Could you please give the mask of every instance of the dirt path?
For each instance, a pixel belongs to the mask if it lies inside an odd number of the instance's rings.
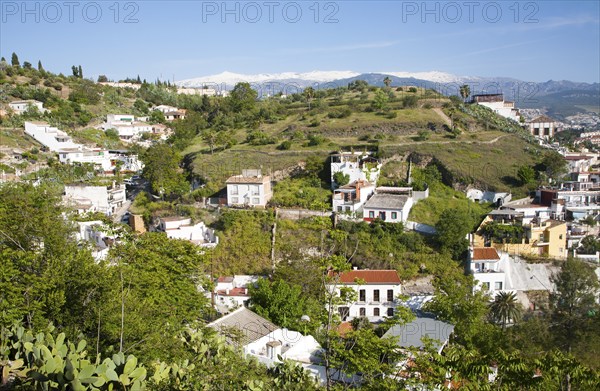
[[[452,126],[452,120],[439,108],[433,108],[433,112],[434,110],[446,124],[447,126],[451,128]]]

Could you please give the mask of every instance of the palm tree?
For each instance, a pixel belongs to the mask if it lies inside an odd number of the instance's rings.
[[[491,303],[490,308],[492,319],[496,322],[501,322],[503,329],[511,320],[515,322],[521,319],[521,309],[514,292],[502,292],[495,296],[495,300]]]
[[[390,77],[388,76],[386,76],[383,81],[383,82],[387,88],[388,87],[389,87],[392,81]]]
[[[469,85],[465,84],[460,87],[460,94],[463,99],[463,101],[466,101],[466,97],[467,99],[469,97],[471,93]]]

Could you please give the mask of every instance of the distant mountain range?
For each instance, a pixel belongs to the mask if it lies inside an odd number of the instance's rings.
[[[360,73],[349,71],[315,71],[304,73],[287,72],[274,74],[261,74],[249,75],[226,72],[220,74],[178,81],[176,84],[185,87],[211,87],[230,90],[239,82],[250,82],[261,96],[272,95],[281,92],[288,94],[300,91],[309,86],[316,88],[333,88],[346,85],[356,80],[364,80],[371,85],[383,86],[385,77],[390,77],[392,86],[404,86],[408,85],[434,89],[445,95],[458,95],[459,86],[466,84],[470,86],[472,94],[489,93],[503,93],[506,100],[514,100],[518,108],[539,108],[560,119],[579,112],[596,111],[600,110],[600,83],[589,83],[565,81],[528,82],[508,77],[485,77],[459,76],[439,71],[423,72],[394,72]]]

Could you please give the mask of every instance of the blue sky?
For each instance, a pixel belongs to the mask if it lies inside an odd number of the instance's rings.
[[[22,61],[27,60],[34,64],[40,59],[46,69],[67,74],[73,64],[82,65],[86,78],[105,74],[111,79],[140,76],[152,80],[157,78],[178,80],[230,71],[238,73],[274,73],[287,71],[306,72],[316,70],[347,70],[359,72],[398,71],[442,71],[459,75],[512,77],[529,81],[564,80],[600,82],[600,10],[598,1],[477,1],[435,2],[411,1],[241,1],[237,2],[205,1],[84,1],[28,2],[0,0],[0,54],[9,60],[14,50]]]

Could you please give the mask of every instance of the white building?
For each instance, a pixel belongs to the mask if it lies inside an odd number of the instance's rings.
[[[66,185],[63,200],[69,206],[77,208],[77,210],[94,211],[104,213],[109,216],[113,214],[117,209],[121,207],[126,200],[126,191],[124,185],[118,185],[113,182],[113,186],[98,186],[76,185]],[[86,205],[90,206],[86,208],[79,208]]]
[[[110,154],[107,150],[99,149],[89,149],[81,146],[78,148],[66,148],[58,151],[59,161],[64,164],[85,163],[93,164],[101,169],[105,172],[112,170],[114,167]]]
[[[478,104],[489,108],[499,115],[517,122],[520,122],[520,115],[518,110],[515,106],[514,102],[504,100],[503,94],[479,94],[477,95],[473,95],[472,100],[473,102]]]
[[[555,136],[556,133],[562,130],[559,123],[548,116],[543,115],[535,118],[527,123],[527,128],[530,134],[536,137],[541,138],[547,140]]]
[[[141,84],[124,82],[100,82],[97,84],[100,84],[106,86],[110,86],[116,88],[130,88],[134,90],[137,90],[141,88]]]
[[[363,220],[370,222],[377,218],[387,222],[395,223],[398,222],[406,222],[411,209],[415,201],[413,197],[413,192],[412,188],[389,187],[379,187],[363,206]],[[428,194],[428,190],[425,192]]]
[[[263,176],[260,170],[243,170],[242,175],[232,176],[226,181],[227,189],[227,206],[242,206],[265,207],[272,196],[271,180],[269,176]]]
[[[140,121],[130,114],[108,114],[106,122],[100,126],[105,130],[113,129],[116,130],[121,140],[128,141],[139,137],[143,133],[153,132],[153,126],[146,122]]]
[[[180,110],[176,107],[167,105],[159,105],[152,108],[153,111],[159,111],[164,114],[171,111],[175,111]]]
[[[71,138],[67,133],[49,125],[49,123],[37,121],[25,121],[25,133],[33,138],[49,150],[53,152],[57,152],[62,149],[78,148],[80,144],[73,143]]]
[[[332,190],[336,187],[334,175],[339,172],[349,176],[349,183],[357,181],[366,181],[376,185],[380,172],[382,166],[381,161],[371,156],[370,153],[364,152],[341,152],[330,156],[331,182]]]
[[[255,285],[260,276],[248,275],[234,275],[233,277],[229,276],[218,278],[214,290],[214,303],[216,308],[222,313],[226,313],[232,310],[247,304],[250,297],[248,289],[249,287]]]
[[[476,281],[475,290],[484,290],[488,292],[491,301],[499,292],[509,292],[516,293],[517,300],[526,308],[536,309],[537,303],[526,294],[530,291],[545,291],[552,292],[555,288],[552,278],[559,271],[559,267],[549,263],[528,263],[518,256],[498,251],[494,248],[482,247],[469,248],[469,269]]]
[[[320,383],[325,382],[325,368],[320,365],[321,347],[312,336],[305,336],[298,332],[281,328],[243,306],[207,325],[221,335],[225,337],[228,343],[241,349],[244,355],[253,357],[263,364],[270,366],[280,362],[278,355],[283,359],[294,361],[313,374]]]
[[[209,248],[214,248],[218,243],[218,238],[215,233],[215,231],[205,226],[206,225],[202,222],[193,225],[190,217],[161,217],[159,220],[158,231],[166,233],[169,238],[187,240],[202,247]]]
[[[501,253],[502,257],[495,248],[489,247],[470,247],[469,253],[470,270],[477,282],[476,289],[481,289],[489,293],[492,298],[501,292],[512,292],[512,285],[507,281],[508,253]]]
[[[192,88],[178,87],[177,89],[177,93],[179,94],[192,95],[202,95],[213,96],[220,95],[216,89],[212,88]]]
[[[110,248],[115,241],[115,237],[106,233],[107,230],[105,224],[101,221],[88,221],[86,222],[78,222],[79,230],[76,235],[76,240],[90,243],[92,247],[92,256],[98,261],[106,259]]]
[[[43,103],[39,101],[35,100],[20,100],[18,101],[13,101],[8,104],[9,108],[13,110],[14,113],[20,115],[26,112],[30,107],[34,107],[41,113],[48,111],[43,108]]]
[[[366,317],[372,322],[378,322],[387,317],[393,316],[396,306],[399,305],[398,297],[401,293],[401,282],[396,270],[354,270],[336,274],[330,273],[330,282],[328,289],[334,289],[339,294],[341,287],[349,287],[356,291],[358,301],[338,306],[338,313],[343,321],[349,321],[357,317]],[[332,283],[337,280],[337,284]]]
[[[375,186],[367,181],[361,180],[357,180],[334,190],[332,204],[333,212],[348,214],[352,216],[358,215],[362,216],[362,208],[367,199],[375,192]]]

